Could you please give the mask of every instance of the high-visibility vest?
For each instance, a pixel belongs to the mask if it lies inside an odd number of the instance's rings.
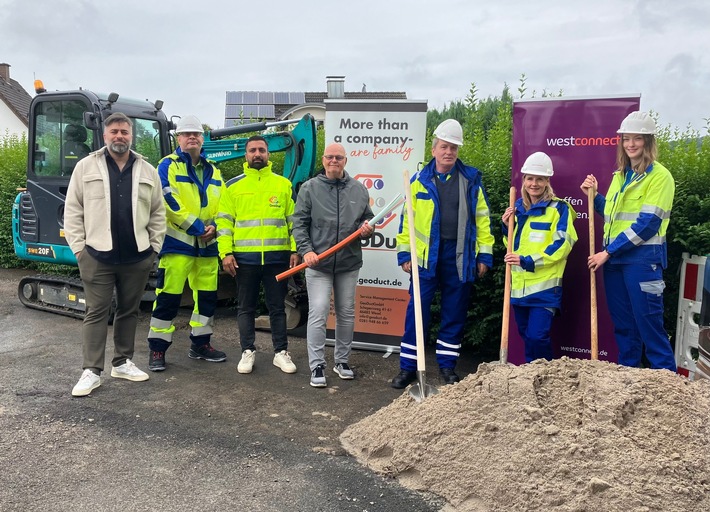
[[[293,216],[295,206],[290,180],[273,173],[270,161],[267,166],[259,170],[249,168],[248,163],[244,163],[244,173],[227,182],[225,193],[221,199],[217,223],[219,254],[223,259],[227,254],[233,254],[238,262],[249,264],[265,264],[273,262],[274,253],[289,253],[297,251],[292,234]]]
[[[166,210],[167,231],[161,254],[174,253],[192,256],[218,256],[216,240],[204,242],[199,237],[208,225],[216,225],[216,217],[218,212],[220,197],[224,189],[224,185],[220,171],[213,162],[204,158],[204,152],[200,155],[203,170],[201,178],[197,176],[190,155],[179,148],[175,152],[163,158],[159,163],[158,168]]]
[[[666,233],[671,214],[675,189],[675,184],[672,176],[668,170],[658,162],[654,162],[645,172],[633,175],[631,180],[626,184],[626,173],[618,171],[614,173],[604,204],[604,246],[611,256],[609,263],[640,263],[661,264],[664,269],[667,264],[666,241]]]
[[[562,280],[568,256],[577,240],[577,234],[573,224],[576,214],[573,208],[562,199],[555,198],[551,200],[538,203],[525,210],[522,199],[517,199],[515,207],[515,223],[513,243],[513,252],[521,256],[521,265],[512,265],[511,303],[518,305],[557,308],[561,307]]]
[[[488,202],[482,183],[480,171],[457,160],[455,168],[459,175],[460,198],[458,219],[465,219],[465,223],[460,223],[457,241],[456,260],[449,263],[457,266],[459,278],[462,282],[473,282],[477,274],[477,262],[483,263],[490,268],[493,263],[492,255],[494,239],[490,226],[490,214]],[[424,168],[413,177],[411,189],[416,241],[417,262],[420,268],[420,275],[425,278],[435,277],[440,243],[440,208],[442,208],[435,182],[436,163],[433,158]],[[397,237],[398,265],[412,260],[410,252],[408,216],[403,210]]]

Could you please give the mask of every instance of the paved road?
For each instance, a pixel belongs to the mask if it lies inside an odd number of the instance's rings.
[[[166,510],[325,511],[436,511],[445,505],[437,498],[408,491],[396,483],[373,474],[344,453],[337,438],[344,428],[393,401],[400,393],[386,382],[398,371],[398,357],[383,358],[380,352],[354,351],[351,361],[358,375],[355,381],[342,381],[329,369],[327,389],[310,388],[304,339],[291,337],[290,348],[299,372],[288,376],[272,365],[269,333],[258,333],[256,368],[250,376],[236,373],[239,351],[233,310],[219,310],[214,345],[228,353],[227,363],[209,363],[188,359],[188,311],[181,312],[173,345],[167,354],[169,369],[140,384],[116,379],[105,373],[100,387],[87,398],[73,398],[69,392],[81,373],[80,321],[23,307],[16,297],[17,284],[24,271],[0,269],[0,511]],[[147,347],[144,341],[150,313],[141,314],[134,361],[145,370],[147,364]],[[473,370],[473,362],[463,362],[461,375]],[[110,342],[107,351],[107,369],[112,355]]]

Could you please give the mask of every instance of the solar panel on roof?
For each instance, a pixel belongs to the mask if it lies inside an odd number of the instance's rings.
[[[242,108],[243,117],[246,119],[255,119],[259,117],[258,105],[243,105]]]
[[[289,99],[290,94],[287,92],[277,92],[275,93],[274,94],[274,103],[277,104],[287,104],[290,102]]]
[[[225,113],[227,118],[238,118],[240,115],[242,109],[242,105],[226,105]]]
[[[242,102],[242,95],[243,95],[241,91],[228,91],[226,97],[226,103],[229,104],[241,104]]]
[[[243,93],[243,103],[246,104],[258,104],[258,98],[259,92],[245,91]]]
[[[305,93],[301,92],[292,92],[288,94],[290,99],[289,103],[296,104],[300,104],[305,103]]]
[[[273,104],[274,102],[274,93],[272,92],[259,92],[258,95],[258,104],[262,105],[266,105]]]
[[[275,110],[274,105],[259,105],[258,112],[259,112],[258,116],[260,119],[263,118],[273,119],[275,116]]]

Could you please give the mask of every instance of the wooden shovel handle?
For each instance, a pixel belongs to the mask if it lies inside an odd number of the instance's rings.
[[[596,274],[594,270],[590,268],[590,299],[591,357],[592,360],[598,360],[598,328],[597,305],[596,278]],[[594,208],[594,192],[593,187],[589,187],[588,194],[589,240],[589,246],[590,256],[595,255],[595,239]]]
[[[511,264],[507,263],[505,270],[504,298],[503,309],[503,314],[501,332],[500,355],[500,362],[504,364],[507,363],[508,355],[509,330],[510,308],[511,282]],[[507,250],[507,254],[511,254],[513,246],[515,213],[509,217],[507,225],[508,229]],[[509,206],[514,208],[516,199],[516,188],[511,186],[509,196]]]
[[[410,246],[412,285],[412,295],[414,303],[415,321],[415,332],[417,356],[417,372],[425,372],[425,362],[424,335],[422,311],[418,266],[418,260],[416,248],[416,236],[414,224],[414,214],[411,196],[411,186],[409,173],[406,169],[403,175],[406,204],[408,223],[408,230]],[[422,394],[426,391],[422,389]]]

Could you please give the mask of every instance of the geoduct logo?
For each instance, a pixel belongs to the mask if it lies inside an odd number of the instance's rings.
[[[275,196],[271,196],[269,199],[270,208],[271,207],[278,208],[280,205],[277,197]]]
[[[369,190],[374,188],[376,190],[380,190],[384,188],[385,184],[382,174],[358,174],[353,177],[362,183]]]
[[[618,146],[621,137],[617,135],[613,137],[579,137],[573,136],[554,138],[546,138],[547,146],[550,147],[570,147],[568,146],[576,147],[603,146]]]

